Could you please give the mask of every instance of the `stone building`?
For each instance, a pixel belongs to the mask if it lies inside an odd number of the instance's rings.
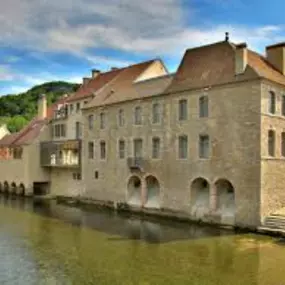
[[[246,44],[234,45],[227,40],[222,42],[186,50],[176,74],[162,74],[155,78],[137,80],[132,76],[118,77],[105,88],[96,93],[93,99],[86,104],[83,112],[84,124],[82,169],[84,174],[85,196],[99,200],[126,203],[132,207],[165,214],[177,215],[197,220],[250,227],[254,227],[260,224],[266,216],[285,205],[284,186],[285,160],[285,63],[284,54],[285,44],[274,45],[266,48],[266,56],[264,57],[248,49]]]
[[[82,114],[82,110],[98,92],[108,88],[108,85],[118,77],[121,73],[124,74],[130,71],[134,71],[137,77],[147,78],[159,75],[166,70],[160,61],[152,61],[145,63],[131,66],[121,69],[113,68],[109,72],[102,73],[98,70],[92,70],[92,74],[91,78],[83,78],[83,83],[77,91],[66,98],[62,104],[58,104],[49,125],[51,130],[52,137],[47,141],[41,142],[41,160],[42,166],[50,172],[50,191],[51,195],[72,196],[83,196],[86,183],[82,169],[83,162],[81,157],[83,144],[82,142],[83,136],[82,132],[86,125]],[[93,124],[93,118],[89,118],[90,124]],[[162,65],[162,72],[160,68]]]
[[[40,141],[49,138],[49,129],[47,125],[51,111],[51,108],[47,108],[45,95],[39,99],[38,110],[38,115],[26,126],[20,132],[6,135],[0,141],[0,192],[11,193],[25,195],[31,195],[49,191],[48,190],[50,178],[49,177],[49,173],[40,167]]]
[[[62,99],[49,109],[40,100],[38,117],[19,133],[7,136],[0,140],[0,149],[8,156],[0,160],[0,176],[1,190],[21,185],[31,193],[43,187],[53,196],[61,196],[89,198],[99,201],[127,205],[132,209],[164,215],[170,215],[208,222],[254,228],[263,223],[265,218],[285,206],[284,182],[285,160],[285,43],[266,47],[266,56],[262,56],[248,49],[245,43],[236,45],[227,40],[186,50],[177,72],[170,75],[161,60],[157,59],[106,72],[93,70],[91,78],[85,78],[78,91]],[[15,158],[21,154],[21,159]]]

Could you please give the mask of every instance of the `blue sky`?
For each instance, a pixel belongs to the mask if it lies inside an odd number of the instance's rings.
[[[283,13],[285,6],[284,1],[278,0],[267,1],[263,0],[152,0],[145,1],[131,0],[11,0],[1,2],[0,23],[0,96],[4,94],[22,92],[37,84],[53,80],[63,80],[73,82],[81,82],[82,77],[90,75],[90,70],[94,67],[103,71],[108,70],[112,67],[120,67],[148,59],[159,57],[164,60],[170,71],[175,71],[186,48],[223,40],[225,31],[230,32],[231,42],[247,42],[251,48],[264,53],[264,46],[285,40],[284,20]]]

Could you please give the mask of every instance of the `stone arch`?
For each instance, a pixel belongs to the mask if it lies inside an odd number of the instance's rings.
[[[135,175],[133,176],[131,176],[128,182],[128,203],[133,205],[140,206],[141,204],[141,195],[142,183],[140,177],[139,177]]]
[[[4,193],[8,194],[10,189],[9,184],[7,181],[5,181],[3,187],[3,189]]]
[[[158,180],[155,176],[151,175],[150,175],[145,178],[146,186],[146,191],[147,189],[146,196],[146,200],[145,207],[155,208],[159,208],[160,206],[160,184]]]
[[[19,187],[18,188],[18,193],[20,196],[24,196],[25,194],[25,187],[23,183],[20,183]]]
[[[205,213],[209,212],[210,204],[210,187],[209,182],[204,178],[200,177],[195,179],[194,179],[191,184],[191,195],[190,199],[191,203],[191,214],[199,218],[203,216]]]
[[[10,189],[12,194],[16,194],[17,190],[17,187],[15,182],[12,182],[11,185]]]
[[[229,219],[229,223],[232,223],[232,220],[235,216],[235,211],[236,207],[235,202],[235,191],[234,187],[230,181],[226,179],[218,179],[215,183],[215,185],[217,193],[217,209],[221,214],[223,219]]]

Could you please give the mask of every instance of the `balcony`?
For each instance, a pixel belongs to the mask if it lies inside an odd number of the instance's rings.
[[[143,158],[139,157],[129,157],[127,160],[127,164],[130,169],[133,170],[138,170],[142,171],[144,168],[144,162]]]
[[[68,117],[68,106],[66,105],[64,106],[59,107],[57,110],[54,110],[53,119],[55,120],[64,119]]]
[[[46,167],[55,167],[72,168],[76,168],[80,167],[81,163],[81,140],[69,140],[67,141],[58,141],[42,142],[40,145],[40,158],[41,166]]]

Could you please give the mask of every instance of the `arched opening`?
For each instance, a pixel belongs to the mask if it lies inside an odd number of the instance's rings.
[[[18,194],[21,196],[24,196],[25,194],[25,187],[23,183],[22,182],[19,186],[18,190]]]
[[[160,206],[160,186],[158,181],[156,177],[152,176],[148,176],[149,177],[146,177],[147,196],[145,207],[155,208],[159,208]]]
[[[3,186],[1,182],[0,183],[0,193],[4,192],[3,191]]]
[[[140,178],[136,176],[132,176],[129,180],[128,185],[128,203],[134,205],[141,205],[141,182]]]
[[[11,192],[12,194],[16,194],[17,190],[17,187],[15,182],[14,181],[11,185]]]
[[[224,218],[229,218],[227,219],[232,220],[235,216],[235,191],[233,185],[228,180],[224,179],[219,179],[215,184],[215,186],[217,190],[217,208],[218,210]],[[233,221],[229,221],[230,224]]]
[[[5,194],[8,194],[9,192],[9,185],[7,181],[5,181],[4,184],[3,190]]]
[[[199,177],[201,178],[197,178],[192,182],[191,187],[191,214],[197,217],[202,217],[205,213],[209,212],[210,202],[209,184],[207,180],[206,179]]]

